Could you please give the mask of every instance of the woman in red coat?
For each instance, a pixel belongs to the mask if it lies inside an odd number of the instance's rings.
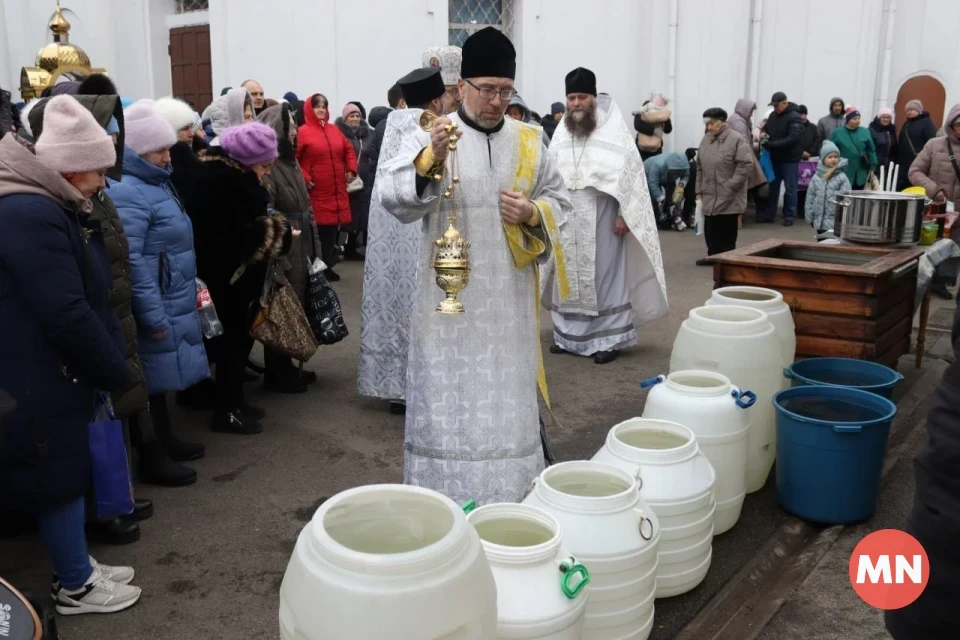
[[[341,278],[331,270],[335,262],[335,248],[340,227],[351,223],[351,215],[347,185],[357,174],[358,164],[354,149],[336,125],[329,123],[328,99],[321,94],[315,94],[304,102],[304,124],[299,129],[297,158],[309,191],[316,224],[321,243],[322,258],[329,268],[326,274],[329,280],[336,281]]]

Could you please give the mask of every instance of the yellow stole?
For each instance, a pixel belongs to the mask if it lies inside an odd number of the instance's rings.
[[[506,238],[517,269],[522,270],[533,264],[535,276],[534,310],[537,319],[538,361],[537,383],[548,409],[550,403],[540,342],[540,277],[539,266],[536,261],[546,250],[544,242],[529,231],[528,226],[503,222]],[[531,126],[523,126],[520,131],[518,161],[512,191],[521,192],[529,198],[532,191],[541,139],[540,130]],[[555,271],[561,300],[570,294],[569,284],[559,230],[550,205],[546,200],[531,201],[535,209],[534,218],[539,216],[539,220],[551,241],[553,254],[556,267]]]

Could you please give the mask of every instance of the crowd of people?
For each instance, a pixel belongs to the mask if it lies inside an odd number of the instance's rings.
[[[760,222],[773,222],[784,187],[783,225],[792,226],[800,207],[816,234],[827,234],[834,224],[830,200],[843,190],[863,189],[880,163],[899,162],[902,186],[919,185],[935,200],[960,200],[960,174],[952,145],[960,145],[960,104],[950,109],[942,137],[919,101],[911,100],[898,135],[889,109],[881,109],[869,127],[861,127],[861,113],[837,98],[816,125],[782,91],[773,95],[765,118],[754,127],[755,101],[740,99],[731,115],[718,106],[703,112],[704,136],[697,150],[664,153],[664,137],[674,130],[668,99],[656,93],[628,121],[589,69],[577,68],[565,77],[566,102],[555,102],[542,120],[515,89],[516,51],[502,32],[484,28],[459,47],[434,47],[424,53],[420,66],[387,90],[387,105],[368,112],[360,102],[347,102],[332,123],[330,101],[322,93],[273,101],[255,79],[227,89],[201,113],[175,97],[128,102],[104,75],[61,84],[14,114],[0,142],[0,389],[9,394],[0,449],[0,511],[33,515],[55,568],[52,596],[61,615],[121,611],[140,598],[133,568],[100,564],[88,554],[87,535],[118,544],[139,538],[138,521],[152,516],[153,504],[138,499],[129,514],[98,520],[91,504],[87,426],[103,403],[122,421],[137,455],[139,482],[175,487],[196,483],[196,472],[184,463],[205,456],[204,446],[178,439],[167,403],[171,393],[187,408],[209,411],[212,432],[246,435],[261,433],[266,412],[248,401],[243,385],[251,380],[251,320],[267,281],[278,267],[304,305],[310,268],[319,258],[331,282],[338,259],[366,259],[358,387],[360,393],[389,400],[394,413],[406,413],[404,479],[460,500],[516,501],[549,458],[533,380],[548,403],[534,300],[553,314],[553,353],[583,356],[605,365],[637,340],[638,328],[667,314],[667,291],[657,225],[682,229],[693,206],[700,212],[708,256],[733,249],[752,195]],[[468,329],[447,358],[446,317],[436,312],[428,264],[434,252],[436,217],[458,206],[467,222],[474,281],[460,296],[466,308],[487,310],[464,318]],[[304,393],[316,377],[278,350],[264,349],[263,388],[280,393]],[[223,335],[206,335],[197,308],[207,289],[215,303]],[[798,205],[798,162],[819,159],[805,203]],[[446,175],[453,130],[460,138],[457,176]],[[483,429],[447,408],[450,401],[473,412]],[[427,132],[418,119],[425,109],[437,115]],[[541,299],[539,268],[546,270]]]

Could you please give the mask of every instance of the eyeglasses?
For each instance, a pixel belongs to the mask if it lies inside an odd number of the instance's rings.
[[[517,95],[517,91],[514,89],[499,90],[488,88],[482,88],[475,85],[469,80],[464,79],[464,81],[479,92],[481,98],[489,101],[494,99],[499,96],[501,100],[508,101]]]

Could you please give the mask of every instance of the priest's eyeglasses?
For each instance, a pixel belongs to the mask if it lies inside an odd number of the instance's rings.
[[[483,99],[490,101],[499,96],[500,99],[504,101],[509,101],[519,93],[514,89],[499,90],[486,87],[482,88],[475,85],[470,80],[464,79],[465,82],[477,90]]]

